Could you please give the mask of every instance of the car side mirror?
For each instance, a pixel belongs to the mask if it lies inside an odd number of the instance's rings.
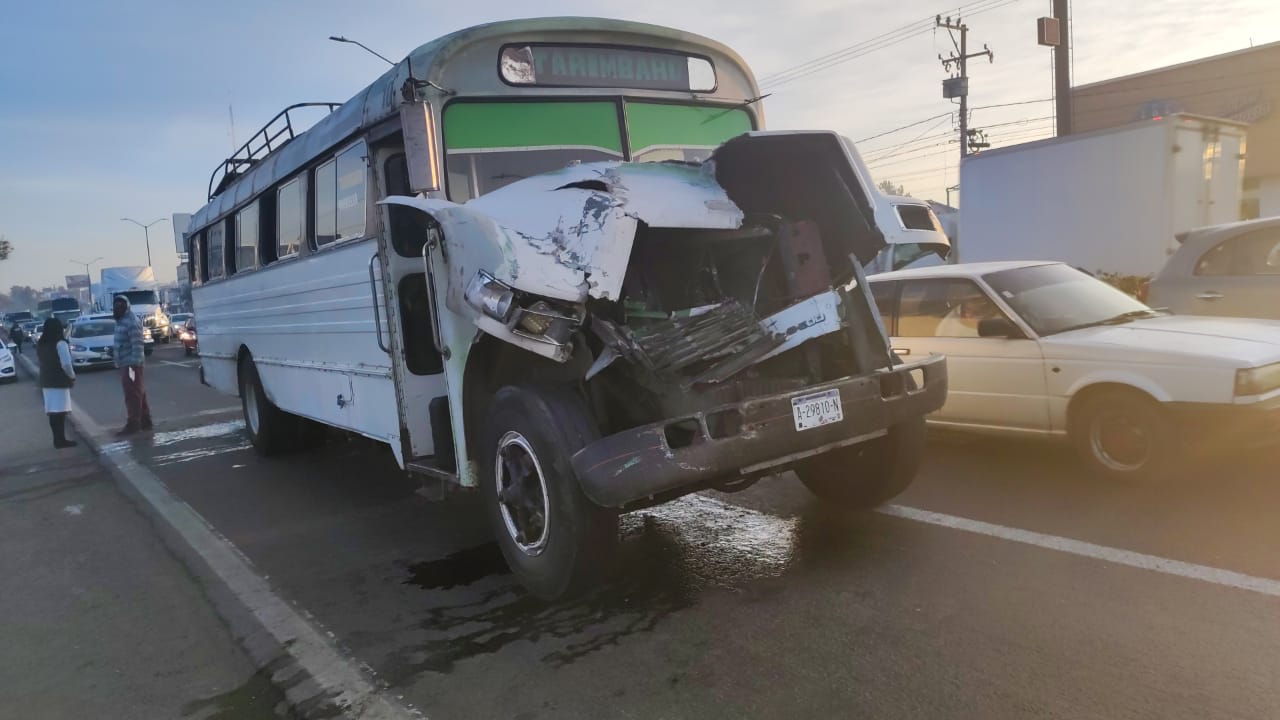
[[[1012,339],[1022,339],[1026,336],[1018,327],[1005,317],[981,319],[978,325],[978,336],[985,338],[990,337]]]

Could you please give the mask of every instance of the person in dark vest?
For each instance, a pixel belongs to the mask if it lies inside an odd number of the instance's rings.
[[[15,324],[10,331],[10,338],[14,344],[17,354],[22,354],[22,345],[26,338],[26,334],[23,328],[19,324]]]
[[[45,321],[42,334],[36,345],[39,368],[39,381],[43,391],[44,403],[53,437],[54,448],[72,448],[76,443],[67,439],[65,432],[66,419],[71,410],[70,391],[76,377],[68,344],[64,337],[64,328],[60,320],[51,317]]]

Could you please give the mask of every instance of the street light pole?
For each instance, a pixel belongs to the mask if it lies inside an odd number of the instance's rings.
[[[102,260],[101,256],[89,261],[69,260],[71,263],[79,265],[83,265],[85,269],[85,273],[89,284],[87,290],[88,297],[87,301],[90,306],[93,306],[92,285],[92,278],[90,268],[91,265]]]
[[[160,218],[145,224],[130,218],[121,218],[122,221],[130,222],[143,228],[147,251],[147,263],[148,267],[152,267],[149,239],[149,227],[167,219],[165,218]]]

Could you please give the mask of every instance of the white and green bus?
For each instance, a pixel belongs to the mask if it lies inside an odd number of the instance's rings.
[[[733,490],[789,468],[825,500],[853,507],[873,506],[902,490],[915,474],[925,414],[942,406],[946,366],[936,357],[903,363],[893,358],[860,268],[895,231],[940,234],[934,221],[883,202],[851,144],[833,133],[764,133],[759,91],[749,69],[732,50],[707,38],[664,27],[604,19],[551,18],[493,23],[453,33],[422,45],[346,103],[303,103],[283,111],[215,170],[187,237],[205,383],[242,399],[248,433],[263,454],[307,447],[330,426],[386,442],[402,467],[436,481],[481,490],[500,545],[518,578],[539,597],[558,597],[599,569],[616,541],[617,514],[707,488]],[[298,118],[309,111],[325,116],[302,132]]]

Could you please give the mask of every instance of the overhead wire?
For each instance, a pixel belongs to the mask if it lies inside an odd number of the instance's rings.
[[[764,76],[757,82],[762,88],[772,90],[798,79],[820,72],[862,56],[891,46],[936,29],[935,16],[916,21],[803,63]],[[1012,4],[1021,0],[980,0],[957,7],[958,14],[972,16]]]

